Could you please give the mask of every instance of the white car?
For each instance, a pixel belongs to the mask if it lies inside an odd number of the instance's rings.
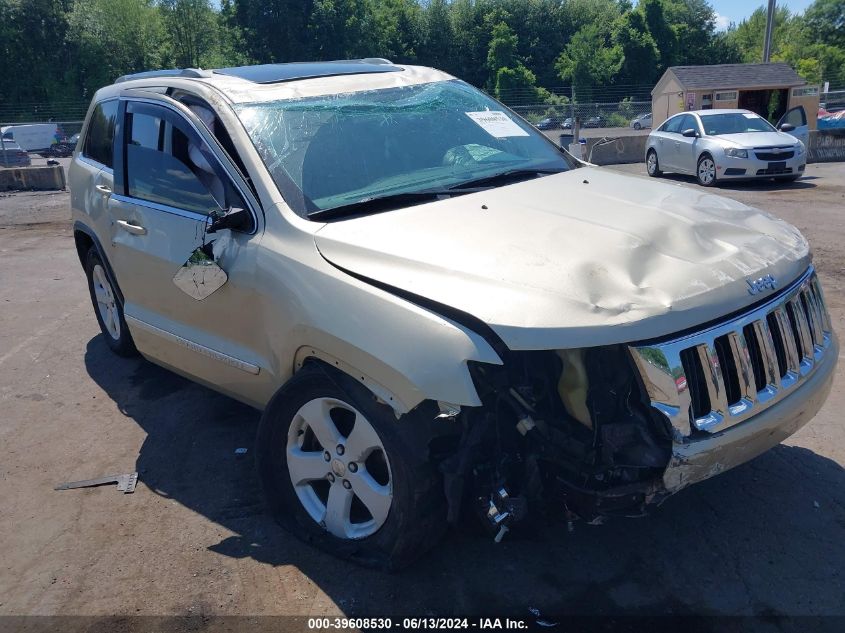
[[[645,113],[640,115],[639,115],[632,120],[630,124],[630,127],[637,130],[645,128],[651,128],[652,124],[652,113]]]
[[[685,112],[670,117],[657,129],[651,132],[647,140],[645,158],[647,172],[651,176],[659,176],[663,171],[694,175],[702,186],[714,186],[718,181],[763,178],[774,178],[781,181],[795,181],[804,173],[807,159],[805,144],[793,135],[786,133],[796,129],[791,123],[782,123],[779,130],[754,112],[737,109],[717,109]]]
[[[789,436],[814,416],[829,392],[839,353],[806,241],[795,227],[737,202],[586,165],[564,152],[531,125],[479,90],[441,71],[375,59],[160,72],[125,78],[96,92],[69,169],[74,236],[104,345],[120,356],[137,354],[264,411],[254,450],[269,509],[295,535],[341,557],[380,567],[399,567],[434,545],[448,525],[471,513],[499,540],[531,512],[550,517],[640,514],[673,493],[748,460]]]

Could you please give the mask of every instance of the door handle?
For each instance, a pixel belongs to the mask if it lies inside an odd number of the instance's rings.
[[[143,226],[136,225],[124,220],[117,220],[116,222],[119,227],[128,232],[134,235],[144,235],[148,232]]]
[[[95,186],[95,188],[100,194],[104,196],[108,196],[112,194],[112,190],[108,187],[104,185],[99,184]]]

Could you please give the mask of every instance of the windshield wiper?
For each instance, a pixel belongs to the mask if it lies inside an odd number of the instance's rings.
[[[365,198],[354,202],[310,213],[307,217],[314,220],[330,220],[364,213],[369,214],[392,210],[406,205],[428,200],[436,200],[443,196],[454,196],[477,192],[478,188],[461,187],[442,189],[432,189],[419,191],[403,192]]]
[[[546,168],[547,169],[537,168],[529,169],[525,169],[515,169],[488,176],[459,183],[453,186],[454,189],[472,188],[479,187],[488,187],[513,183],[541,175],[548,175],[562,173],[568,169]]]

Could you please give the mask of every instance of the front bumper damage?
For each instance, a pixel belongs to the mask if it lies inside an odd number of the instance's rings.
[[[832,335],[830,346],[815,372],[787,398],[756,416],[724,431],[685,443],[673,444],[672,458],[664,473],[660,484],[650,495],[651,500],[659,500],[690,485],[707,479],[748,461],[777,445],[796,432],[813,418],[825,402],[831,387],[839,353],[839,346],[836,337]]]
[[[455,451],[441,462],[453,522],[468,500],[497,540],[524,518],[539,515],[596,522],[607,516],[640,516],[675,492],[752,459],[792,435],[818,412],[830,391],[839,350],[812,267],[792,285],[748,311],[695,331],[662,341],[586,349],[579,352],[511,352],[500,367],[470,364],[483,406],[463,410],[455,419],[461,421],[464,429]]]

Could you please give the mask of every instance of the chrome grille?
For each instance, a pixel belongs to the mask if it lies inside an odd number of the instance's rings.
[[[701,331],[664,341],[631,346],[632,354],[654,407],[667,415],[675,429],[683,436],[689,436],[693,429],[710,432],[720,431],[755,415],[782,398],[809,376],[831,343],[831,325],[815,270],[811,266],[802,277],[773,299],[749,312]]]

